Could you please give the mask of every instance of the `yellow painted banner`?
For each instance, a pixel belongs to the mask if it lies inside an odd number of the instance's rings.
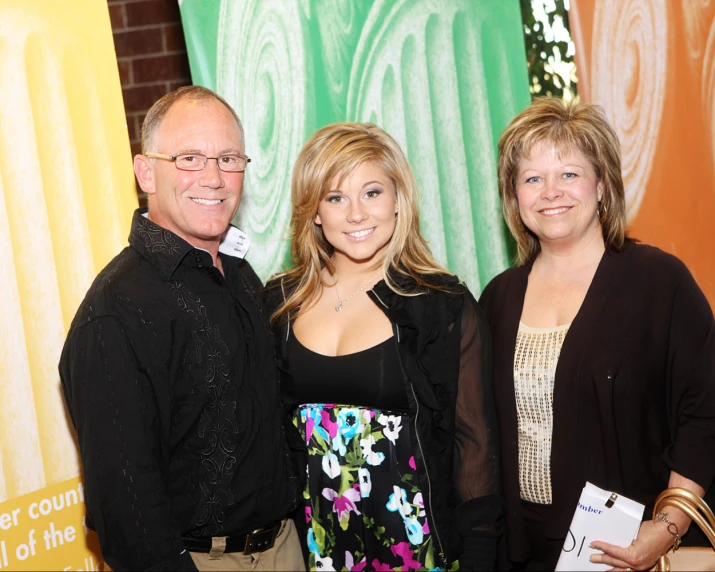
[[[95,534],[89,532],[82,524],[85,511],[83,486],[80,478],[74,478],[0,504],[0,570],[80,570],[87,571],[103,569]]]
[[[62,569],[66,565],[80,568],[98,565],[98,557],[85,545],[81,516],[85,508],[79,503],[54,520],[30,515],[31,503],[77,488],[80,472],[76,445],[61,394],[57,365],[66,332],[75,312],[95,274],[125,245],[132,211],[136,203],[129,145],[107,4],[96,0],[35,0],[28,2],[0,0],[0,250],[4,257],[0,270],[0,298],[2,305],[0,345],[0,569]],[[44,534],[48,530],[53,543],[62,536],[65,545],[52,547],[61,562],[44,549]]]

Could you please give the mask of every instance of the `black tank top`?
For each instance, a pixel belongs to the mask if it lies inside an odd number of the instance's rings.
[[[407,395],[393,336],[377,345],[362,351],[342,356],[326,356],[315,352],[303,346],[291,332],[288,349],[291,373],[295,383],[296,395],[299,404],[324,403],[359,406],[381,410],[408,411]]]

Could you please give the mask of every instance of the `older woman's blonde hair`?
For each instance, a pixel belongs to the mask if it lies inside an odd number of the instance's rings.
[[[322,227],[315,222],[319,204],[331,189],[331,185],[337,176],[339,184],[363,162],[372,162],[381,168],[394,184],[396,192],[397,209],[395,230],[386,250],[382,265],[383,278],[391,289],[401,295],[417,295],[436,287],[424,279],[425,275],[449,273],[436,263],[419,229],[418,188],[407,159],[395,140],[381,128],[369,123],[350,123],[346,122],[329,125],[319,130],[306,142],[295,163],[292,179],[291,255],[295,266],[280,275],[284,284],[289,284],[287,299],[270,317],[273,323],[295,311],[308,307],[319,295],[324,283],[320,273],[324,267],[331,276],[336,272],[331,259],[333,248],[325,238]],[[394,278],[400,275],[411,277],[417,288],[403,289],[395,283]]]
[[[617,135],[606,119],[603,109],[597,105],[554,98],[540,98],[516,116],[500,136],[498,144],[498,168],[499,190],[506,222],[517,243],[517,264],[522,265],[533,260],[541,250],[538,239],[523,223],[519,209],[516,192],[516,180],[520,160],[530,154],[535,145],[542,143],[552,146],[562,153],[577,150],[583,153],[591,163],[599,181],[603,186],[603,193],[598,212],[606,248],[620,250],[625,240],[626,218],[625,194],[621,171],[620,145]]]

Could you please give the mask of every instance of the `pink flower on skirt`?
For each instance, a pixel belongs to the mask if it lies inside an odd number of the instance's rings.
[[[360,492],[354,488],[347,489],[341,496],[335,490],[325,487],[322,492],[323,496],[328,500],[333,502],[333,512],[336,512],[342,527],[346,526],[346,523],[349,518],[349,513],[352,511],[359,515],[361,514],[355,503],[360,500]]]
[[[403,559],[404,563],[401,570],[416,570],[421,567],[421,563],[413,558],[414,552],[410,547],[409,543],[405,542],[401,542],[396,545],[392,546],[391,550],[395,556],[399,556]]]

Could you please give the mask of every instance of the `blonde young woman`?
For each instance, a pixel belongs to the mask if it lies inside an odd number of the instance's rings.
[[[480,298],[491,328],[494,354],[494,390],[500,426],[503,489],[508,504],[507,531],[508,558],[517,569],[554,570],[585,481],[645,503],[645,516],[637,540],[625,548],[594,541],[590,560],[618,569],[648,569],[688,531],[690,518],[675,508],[650,521],[654,500],[665,487],[683,487],[701,496],[712,486],[715,471],[715,323],[708,302],[682,261],[658,249],[626,239],[625,200],[618,139],[599,106],[542,98],[515,117],[499,139],[499,187],[505,218],[518,246],[518,265],[492,280]],[[693,530],[683,541],[693,540]]]
[[[495,423],[490,385],[489,336],[481,311],[468,290],[435,262],[419,230],[416,184],[406,158],[392,137],[372,124],[340,123],[323,128],[309,139],[296,161],[292,184],[293,267],[268,285],[282,361],[284,399],[293,418],[291,441],[301,456],[300,471],[305,477],[305,539],[310,568],[363,570],[458,568],[473,570],[493,568],[500,504],[498,489]]]

